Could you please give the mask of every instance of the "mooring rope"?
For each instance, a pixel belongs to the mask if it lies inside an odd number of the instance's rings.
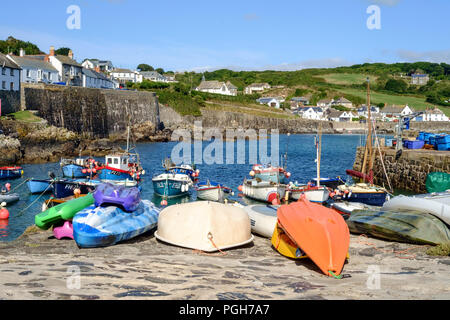
[[[29,205],[25,208],[20,211],[16,216],[16,217],[20,217],[23,213],[36,203],[46,192],[53,184],[54,182],[53,180],[46,189],[41,193],[37,199],[36,199]]]

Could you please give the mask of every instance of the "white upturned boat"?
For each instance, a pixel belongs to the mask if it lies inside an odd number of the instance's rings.
[[[278,198],[279,202],[285,195],[286,189],[286,185],[273,182],[269,181],[261,181],[258,179],[250,179],[248,180],[244,180],[242,187],[242,191],[245,196],[253,199],[265,202],[271,203]]]
[[[264,205],[250,205],[243,208],[247,213],[250,219],[252,232],[267,238],[271,238],[277,223],[277,211],[280,206]]]
[[[308,201],[320,203],[326,202],[329,198],[330,193],[327,187],[323,186],[318,186],[314,187],[307,185],[300,185],[290,184],[287,189],[287,192],[289,192],[289,197],[293,200],[299,200],[300,196],[304,193]]]
[[[219,183],[214,182],[209,180],[207,181],[198,183],[196,187],[197,194],[197,198],[200,199],[205,200],[222,202],[229,197],[233,193],[231,189]]]
[[[207,201],[198,201],[182,204],[172,205],[162,210],[158,219],[158,228],[154,236],[159,240],[174,245],[187,248],[201,250],[207,252],[212,252],[244,245],[253,241],[253,236],[251,233],[250,220],[246,212],[241,208],[237,206]]]
[[[381,211],[381,207],[367,205],[363,203],[352,202],[342,201],[338,201],[340,202],[335,202],[331,204],[331,208],[338,212],[339,213],[347,217],[351,215],[353,211],[360,210],[368,210]]]
[[[393,198],[386,202],[383,206],[383,210],[409,210],[432,214],[442,220],[446,223],[450,225],[450,193],[448,190],[447,192],[424,194],[412,196],[405,196],[401,195]]]

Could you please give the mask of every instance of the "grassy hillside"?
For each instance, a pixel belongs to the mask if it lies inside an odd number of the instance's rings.
[[[321,77],[328,83],[330,83],[340,85],[347,85],[360,84],[366,81],[367,77],[369,76],[371,77],[371,81],[376,81],[378,77],[371,75],[367,74],[349,73],[333,73],[329,74],[321,75]]]

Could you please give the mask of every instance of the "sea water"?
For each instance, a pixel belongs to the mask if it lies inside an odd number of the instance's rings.
[[[27,227],[33,225],[35,215],[41,212],[43,201],[50,198],[51,194],[43,195],[31,195],[25,183],[27,178],[46,179],[51,171],[57,176],[63,176],[59,163],[47,163],[45,164],[37,164],[23,165],[24,174],[22,178],[11,180],[1,180],[0,184],[10,183],[15,192],[19,193],[20,197],[19,201],[6,207],[10,213],[9,220],[0,220],[0,241],[12,241],[22,234]],[[289,181],[305,183],[316,176],[316,148],[314,142],[315,135],[279,135],[279,155],[280,159],[287,151],[287,169],[291,174]],[[321,177],[333,177],[340,176],[348,180],[345,170],[352,169],[357,147],[361,144],[361,135],[322,135]],[[245,141],[245,163],[226,164],[226,142],[224,142],[222,163],[206,164],[204,159],[202,164],[196,164],[196,168],[200,170],[199,181],[209,180],[219,182],[233,189],[234,195],[230,199],[246,204],[239,195],[238,186],[242,184],[245,177],[250,178],[249,173],[254,162],[250,164],[248,150],[250,141]],[[154,194],[153,190],[152,177],[163,172],[162,163],[165,157],[170,157],[173,149],[177,142],[162,142],[160,143],[138,143],[135,150],[140,154],[141,162],[146,172],[140,184],[142,188],[141,198],[151,200],[159,207],[162,199]],[[188,196],[168,200],[169,205],[196,200],[196,193],[193,187]],[[234,142],[235,153],[234,157],[237,163],[237,142]],[[211,143],[203,140],[202,144],[203,150]],[[267,149],[270,157],[270,136]],[[97,157],[97,161],[104,162],[104,158]],[[192,161],[194,161],[194,150],[192,146]]]

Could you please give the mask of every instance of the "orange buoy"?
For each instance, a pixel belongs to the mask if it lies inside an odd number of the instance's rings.
[[[97,169],[93,168],[92,171],[92,173],[96,173],[97,171]]]
[[[350,242],[350,235],[348,227],[343,217],[335,211],[318,204],[309,202],[303,194],[298,201],[290,204],[281,206],[277,211],[278,225],[288,234],[290,238],[320,269],[325,274],[329,276],[338,275],[341,273],[347,256]]]
[[[81,190],[79,188],[75,188],[77,189],[74,189],[73,193],[74,193],[75,198],[79,197],[81,193]]]
[[[162,200],[161,203],[162,206],[167,206],[168,203],[167,200]]]
[[[10,191],[11,187],[11,184],[10,183],[6,183],[5,186],[8,191]]]
[[[82,173],[85,173],[83,174],[87,173],[87,169],[82,169]]]
[[[276,199],[273,199],[271,203],[273,204],[271,205],[279,205],[280,203],[280,201],[279,200],[275,198]]]
[[[329,197],[333,198],[336,194],[333,192],[332,191],[329,195]]]
[[[255,170],[254,172],[253,170],[249,172],[249,175],[253,177],[254,175],[255,177]]]
[[[238,189],[241,193],[243,189],[243,187],[244,186],[240,185],[239,184]]]
[[[286,178],[290,178],[291,174],[290,172],[286,172],[285,175]]]
[[[5,208],[3,206],[0,210],[0,220],[5,220],[9,219],[9,211]]]

